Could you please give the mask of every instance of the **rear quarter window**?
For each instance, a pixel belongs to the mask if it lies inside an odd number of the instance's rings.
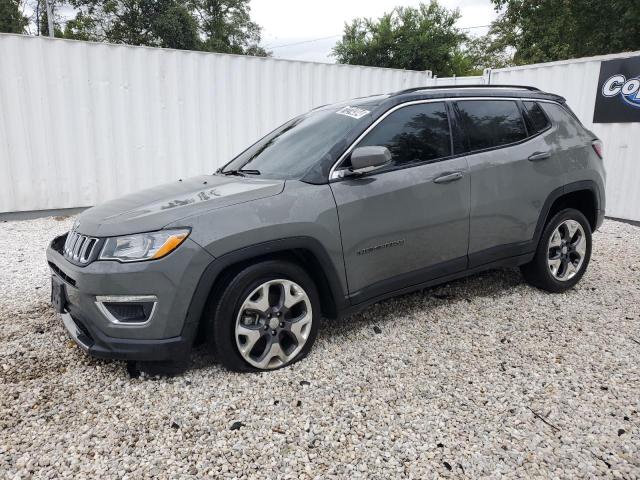
[[[456,103],[462,127],[466,136],[469,151],[482,150],[506,145],[520,141],[527,137],[524,120],[516,102],[511,100],[463,100]]]
[[[555,103],[541,102],[540,105],[549,118],[557,127],[557,134],[562,138],[576,138],[580,136],[581,132],[584,132],[584,128],[575,117],[561,106]]]
[[[523,102],[526,112],[526,117],[527,125],[530,135],[534,135],[545,130],[551,126],[550,122],[543,110],[537,102],[527,101]]]

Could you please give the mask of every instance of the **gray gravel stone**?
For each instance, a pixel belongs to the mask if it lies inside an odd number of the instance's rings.
[[[270,373],[245,375],[224,371],[202,350],[195,351],[191,370],[177,378],[129,377],[123,362],[99,361],[86,356],[70,341],[48,303],[49,279],[44,250],[49,239],[69,228],[72,218],[0,223],[0,415],[0,478],[265,478],[411,478],[464,477],[589,478],[596,476],[640,479],[640,228],[608,220],[594,237],[593,262],[581,283],[567,294],[551,295],[525,285],[518,271],[497,270],[378,304],[348,319],[324,323],[310,357],[292,367]],[[230,430],[235,421],[243,427]]]

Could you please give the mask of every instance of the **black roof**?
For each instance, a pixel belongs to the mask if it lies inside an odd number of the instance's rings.
[[[526,90],[540,92],[540,91],[537,87],[517,85],[504,85],[472,84],[467,85],[445,85],[422,87],[414,87],[396,92],[392,95],[396,95],[425,90],[445,90],[469,88],[474,89],[480,89],[478,88],[487,89],[504,88],[516,90]]]
[[[394,106],[403,103],[418,100],[445,98],[486,97],[508,97],[550,100],[556,102],[565,103],[565,99],[560,96],[542,91],[532,86],[510,85],[494,85],[476,84],[478,85],[436,86],[430,86],[416,87],[385,94],[378,94],[356,98],[334,104],[329,104],[317,107],[313,110],[342,105],[358,106],[371,109],[373,118]]]
[[[535,87],[518,85],[491,85],[479,84],[477,85],[462,85],[434,86],[418,87],[407,89],[392,93],[387,100],[395,99],[397,103],[414,100],[434,98],[469,97],[519,97],[541,99],[564,102],[564,98],[554,94],[544,92]]]

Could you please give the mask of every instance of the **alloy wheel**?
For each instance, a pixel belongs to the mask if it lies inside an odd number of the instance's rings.
[[[580,270],[583,264],[586,252],[587,242],[584,230],[580,223],[574,220],[569,219],[564,221],[557,226],[550,237],[548,245],[548,266],[552,275],[556,280],[563,281],[571,280]]]
[[[287,364],[298,355],[308,340],[313,319],[311,302],[307,294],[301,286],[294,282],[286,279],[276,279],[264,282],[256,288],[244,299],[237,316],[235,330],[236,345],[243,359],[253,366],[260,369],[272,369]]]

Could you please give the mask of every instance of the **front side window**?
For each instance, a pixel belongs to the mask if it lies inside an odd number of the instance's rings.
[[[449,124],[447,112],[444,102],[436,102],[406,106],[399,109],[390,114],[385,118],[357,144],[357,147],[368,146],[386,146],[392,154],[392,163],[388,168],[413,163],[436,160],[451,155],[451,141]]]
[[[301,177],[327,154],[334,145],[345,138],[351,130],[361,123],[370,121],[369,110],[357,107],[345,108],[343,104],[314,110],[291,120],[275,130],[246,150],[224,167],[222,173],[240,169],[252,171],[252,174],[264,177],[289,179]]]
[[[457,102],[457,108],[460,115],[462,126],[466,134],[469,150],[474,151],[497,147],[521,141],[527,137],[524,122],[516,101],[507,100],[465,100]]]

